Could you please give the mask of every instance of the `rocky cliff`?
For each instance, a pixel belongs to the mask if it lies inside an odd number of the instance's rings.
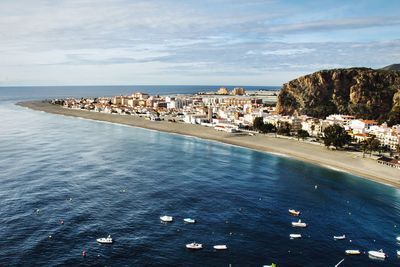
[[[400,123],[400,71],[379,70],[375,70],[367,68],[351,68],[349,69],[336,69],[319,71],[312,74],[301,77],[284,84],[282,89],[278,97],[277,108],[278,113],[287,115],[296,114],[304,114],[316,117],[323,118],[328,115],[335,113],[356,115],[366,119],[375,119],[383,121],[389,121],[389,124]]]

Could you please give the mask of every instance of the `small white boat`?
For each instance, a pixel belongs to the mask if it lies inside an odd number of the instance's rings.
[[[187,244],[186,243],[186,248],[195,250],[202,249],[202,244],[201,244],[194,242],[193,243]]]
[[[368,251],[368,255],[374,258],[383,259],[385,259],[387,257],[385,253],[384,253],[382,249],[378,251]]]
[[[399,236],[397,237],[396,238],[397,242],[400,242],[400,236]]]
[[[400,257],[400,250],[397,250],[397,256]]]
[[[289,209],[289,214],[293,216],[298,216],[302,213],[299,211],[297,211],[293,209]]]
[[[300,235],[302,234],[290,234],[289,237],[290,235],[290,239],[295,239],[303,237]]]
[[[212,247],[216,250],[226,250],[227,249],[227,245],[215,245]]]
[[[344,235],[340,235],[342,236],[333,236],[334,240],[342,240],[346,239],[346,236]]]
[[[112,244],[113,242],[113,240],[109,234],[108,237],[104,238],[100,238],[96,239],[97,242],[101,244]]]
[[[348,255],[360,255],[361,254],[360,250],[345,250],[345,254]]]
[[[292,226],[295,227],[307,227],[307,224],[301,221],[301,219],[299,219],[298,222],[292,222]]]
[[[171,216],[163,215],[165,216],[161,216],[160,219],[162,222],[172,222],[173,221],[173,217]]]
[[[190,224],[196,223],[196,220],[191,218],[185,218],[183,221],[186,223],[192,223]]]
[[[276,265],[277,264],[273,263],[270,265],[263,265],[263,267],[276,267]]]

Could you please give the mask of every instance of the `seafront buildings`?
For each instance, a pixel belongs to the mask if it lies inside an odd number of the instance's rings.
[[[352,137],[354,141],[360,143],[372,137],[376,138],[385,149],[392,151],[399,151],[400,139],[400,124],[389,127],[386,123],[380,124],[373,120],[363,120],[350,115],[342,114],[333,114],[323,119],[314,118],[306,115],[298,116],[285,116],[276,114],[274,104],[276,100],[277,91],[258,91],[246,92],[244,88],[237,87],[230,91],[224,86],[213,92],[203,92],[192,95],[175,95],[161,96],[138,92],[125,96],[104,97],[75,99],[53,100],[67,108],[79,109],[112,114],[141,116],[154,121],[161,120],[202,125],[208,127],[212,127],[216,130],[232,133],[239,132],[250,132],[255,118],[262,118],[263,123],[277,126],[287,124],[290,128],[290,134],[295,135],[300,130],[306,131],[310,137],[321,138],[324,134],[324,129],[331,125],[337,124],[343,127]]]

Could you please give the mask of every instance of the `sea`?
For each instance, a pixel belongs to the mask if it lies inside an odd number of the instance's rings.
[[[216,90],[217,86],[93,86],[86,87],[1,87],[0,93],[0,266],[262,266],[274,263],[278,266],[334,266],[343,259],[339,266],[357,267],[374,266],[400,266],[395,250],[400,250],[395,238],[400,235],[400,190],[343,172],[306,163],[289,157],[261,152],[197,138],[34,111],[15,105],[19,101],[51,98],[117,95],[140,91],[152,94],[192,93],[198,91]],[[371,259],[365,252],[382,249],[389,257],[384,260]],[[111,245],[99,245],[95,239],[110,235],[116,241]],[[192,242],[203,243],[203,250],[189,251],[184,245]],[[290,223],[299,219],[308,224],[307,228],[293,228]],[[346,249],[359,249],[363,254],[356,256],[345,256]],[[174,216],[174,222],[161,224],[160,217],[164,215]],[[213,245],[227,244],[227,251],[214,251]],[[288,209],[301,210],[300,217],[289,216]],[[196,224],[184,224],[183,218],[194,218]],[[334,241],[333,236],[344,234],[347,239]],[[300,239],[290,240],[289,234],[302,234]],[[253,89],[272,89],[272,87],[259,87]]]

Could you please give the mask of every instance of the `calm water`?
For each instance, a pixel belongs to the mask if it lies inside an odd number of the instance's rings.
[[[395,237],[400,234],[400,190],[361,179],[351,175],[322,168],[290,159],[199,139],[31,111],[14,105],[17,100],[69,95],[71,89],[54,88],[0,89],[0,116],[2,125],[0,129],[0,266],[230,266],[260,266],[274,262],[281,266],[333,266],[343,258],[344,262],[339,266],[398,266],[400,262],[397,258]],[[382,248],[390,257],[383,262],[369,259],[367,255],[348,257],[344,255],[344,249],[376,250]],[[291,222],[297,219],[286,214],[289,207],[303,211],[301,218],[310,225],[305,229],[291,228]],[[112,246],[98,245],[95,239],[110,234],[117,240]],[[184,246],[193,240],[204,244],[202,251],[187,251]],[[161,224],[158,217],[165,214],[175,216],[175,221],[170,224]],[[228,244],[229,251],[213,252],[213,244]],[[95,89],[80,88],[75,95],[92,95]],[[181,220],[187,216],[198,220],[198,224],[186,225]],[[289,240],[289,233],[302,233],[302,240]],[[348,240],[334,241],[332,236],[346,233]],[[80,256],[83,250],[87,250],[87,257]],[[119,94],[114,90],[108,89],[110,94]],[[100,94],[108,94],[99,87]],[[181,93],[191,90],[182,88]]]

